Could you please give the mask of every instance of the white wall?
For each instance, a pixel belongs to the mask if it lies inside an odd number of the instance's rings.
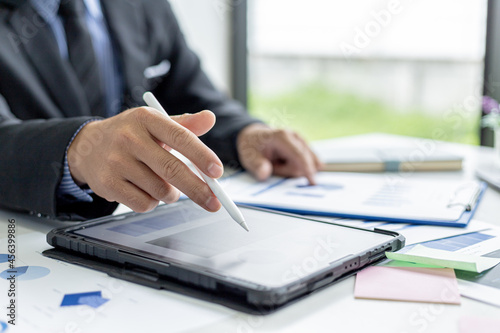
[[[229,0],[169,0],[175,12],[188,43],[201,59],[203,68],[215,85],[224,91],[229,92],[230,82],[230,22],[231,8],[228,4]]]

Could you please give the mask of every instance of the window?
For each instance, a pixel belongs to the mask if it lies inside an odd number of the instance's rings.
[[[330,0],[248,0],[248,50],[249,108],[251,113],[278,127],[290,127],[301,133],[309,140],[314,140],[372,132],[383,132],[475,144],[479,143],[480,104],[482,95],[487,1],[453,0],[399,0],[362,0],[352,1]]]

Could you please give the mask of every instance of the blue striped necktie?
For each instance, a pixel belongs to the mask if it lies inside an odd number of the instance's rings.
[[[85,21],[85,6],[82,0],[60,0],[59,12],[63,20],[68,48],[69,60],[81,84],[87,98],[92,114],[105,115],[105,101],[101,84],[101,80],[99,68],[93,47],[92,40]]]

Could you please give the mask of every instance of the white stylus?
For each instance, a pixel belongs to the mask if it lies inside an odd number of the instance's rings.
[[[199,173],[204,180],[218,199],[233,219],[242,227],[247,231],[249,231],[248,227],[243,216],[241,212],[235,204],[223,189],[220,185],[217,180],[210,177],[206,175],[197,168],[196,168]],[[156,98],[151,92],[146,92],[143,96],[144,100],[148,106],[156,109],[164,113],[168,118],[168,114],[161,105]]]

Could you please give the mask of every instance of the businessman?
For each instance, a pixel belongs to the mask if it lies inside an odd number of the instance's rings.
[[[205,209],[216,212],[220,207],[220,203],[207,185],[169,151],[175,149],[187,157],[206,174],[218,179],[223,173],[223,163],[239,164],[262,180],[273,174],[288,176],[305,176],[312,182],[320,163],[301,137],[290,131],[273,129],[248,115],[242,106],[215,89],[201,69],[197,56],[188,48],[169,4],[164,0],[0,0],[0,204],[5,207],[63,219],[77,219],[91,218],[112,213],[118,203],[122,203],[139,212],[151,210],[161,201],[173,202],[178,199],[180,190]],[[149,89],[172,116],[170,120],[154,109],[143,107],[142,94]]]

